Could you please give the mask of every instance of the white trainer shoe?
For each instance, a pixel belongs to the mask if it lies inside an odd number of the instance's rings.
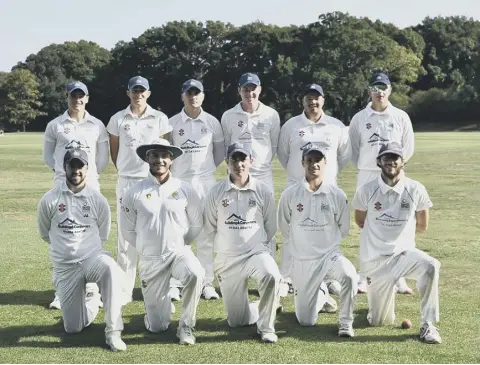
[[[430,323],[428,322],[423,324],[420,330],[420,339],[426,343],[431,344],[440,344],[442,341],[438,331],[438,328],[434,326]]]
[[[342,324],[342,322],[339,326],[338,336],[343,337],[349,337],[351,338],[355,336],[352,324]]]
[[[404,279],[403,277],[399,279],[396,285],[396,292],[399,294],[412,294],[413,292],[413,291],[408,285],[406,282],[405,277]]]
[[[322,313],[336,313],[338,308],[337,304],[334,298],[329,295],[328,296],[326,299],[326,301],[323,307],[320,311]]]
[[[171,287],[168,294],[170,297],[172,301],[180,301],[180,291],[178,287]]]
[[[367,281],[365,280],[360,280],[358,283],[358,287],[357,292],[358,294],[362,294],[367,293]]]
[[[206,284],[208,285],[205,285],[202,291],[202,293],[203,297],[207,300],[214,300],[219,299],[219,295],[211,284]]]
[[[275,333],[269,332],[263,332],[257,329],[257,333],[261,336],[261,338],[264,343],[275,343],[278,341],[278,337]]]
[[[341,291],[341,286],[339,282],[335,280],[331,280],[326,283],[327,285],[328,290],[331,295],[335,295],[339,296]]]
[[[194,345],[196,341],[196,339],[193,334],[193,329],[184,324],[180,326],[179,326],[177,330],[177,338],[179,339],[179,343],[182,344],[190,345]]]
[[[49,309],[54,309],[61,310],[61,306],[59,298],[57,294],[55,292],[55,296],[54,299],[49,305]]]
[[[126,351],[127,347],[126,345],[118,334],[107,336],[106,343],[109,347],[111,351],[115,352],[122,351]]]

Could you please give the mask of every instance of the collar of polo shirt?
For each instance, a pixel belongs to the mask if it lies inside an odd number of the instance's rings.
[[[241,105],[241,102],[237,104],[234,108],[236,112],[245,114],[250,115],[258,115],[262,113],[263,108],[264,104],[260,101],[259,100],[259,105],[257,109],[258,110],[253,111],[253,113],[249,113],[244,110]]]
[[[150,116],[154,116],[153,112],[154,110],[151,106],[147,104],[145,112],[141,117],[142,118],[144,118]],[[132,112],[130,104],[125,110],[125,112],[124,116],[130,115],[130,116],[134,117],[134,114],[133,116]]]
[[[372,106],[372,102],[369,102],[366,108],[366,109],[368,116],[370,116],[374,114],[381,115],[389,115],[392,107],[392,105],[389,101],[385,110],[380,112],[373,109]]]
[[[309,124],[313,124],[316,125],[320,123],[323,124],[327,124],[326,120],[325,113],[323,112],[320,118],[317,122],[314,122],[308,119],[305,113],[305,112],[306,111],[302,112],[301,116],[304,121]]]
[[[67,121],[73,121],[71,118],[70,117],[68,113],[68,110],[66,110],[62,116],[60,123],[63,123]],[[85,114],[83,119],[81,120],[83,121],[90,122],[90,115],[85,109]],[[74,121],[76,122],[78,121]]]
[[[237,190],[251,190],[256,191],[257,189],[257,185],[256,181],[250,174],[249,177],[248,183],[245,187],[241,188],[237,187],[230,179],[230,175],[227,180],[229,184],[227,191],[234,189]]]
[[[167,186],[171,183],[173,177],[170,171],[169,178],[162,184],[160,184],[155,176],[150,173],[150,171],[149,171],[147,179],[153,183],[157,185],[162,187]]]
[[[382,193],[382,194],[386,194],[387,192],[391,190],[395,192],[400,195],[402,194],[405,188],[405,180],[406,178],[403,170],[400,173],[400,179],[395,186],[391,187],[384,182],[381,176],[378,177],[378,181],[379,187]]]
[[[197,120],[206,121],[206,117],[203,108],[201,108],[201,111],[198,117],[194,119],[188,116],[185,112],[184,108],[182,108],[181,113],[182,122],[185,123],[185,122]]]
[[[302,184],[306,190],[313,193],[314,195],[317,194],[323,193],[324,194],[328,193],[328,187],[326,186],[329,184],[324,181],[322,183],[319,188],[315,191],[312,191],[310,188],[309,184],[306,179],[305,176],[302,181]]]
[[[67,184],[65,180],[61,186],[61,190],[64,192],[66,192],[72,194],[76,196],[82,196],[86,197],[91,195],[88,188],[88,185],[85,186],[80,192],[76,193],[74,193],[69,189]]]

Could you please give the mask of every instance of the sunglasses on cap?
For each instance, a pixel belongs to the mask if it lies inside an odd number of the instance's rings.
[[[372,85],[368,87],[369,91],[374,93],[378,93],[387,91],[389,87],[389,85],[382,84],[378,84],[376,85]]]

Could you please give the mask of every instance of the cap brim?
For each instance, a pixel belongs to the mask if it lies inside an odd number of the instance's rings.
[[[305,151],[302,155],[303,156],[305,156],[314,152],[318,152],[318,153],[322,154],[323,157],[326,158],[326,154],[325,151],[324,151],[320,149],[309,149]]]
[[[304,90],[302,94],[304,96],[310,93],[314,93],[318,94],[323,97],[324,95],[324,93],[319,91],[315,89],[307,89],[309,90]]]
[[[238,152],[243,154],[247,156],[251,156],[251,153],[243,149],[236,149],[234,150],[230,153],[229,153],[227,157],[230,158],[233,154],[238,153]]]
[[[139,146],[136,150],[136,152],[139,158],[146,162],[146,155],[147,151],[154,149],[155,150],[164,150],[169,152],[172,156],[172,160],[174,160],[179,157],[183,154],[183,152],[180,148],[173,146],[168,146],[157,144],[151,144],[149,145],[143,145]]]
[[[379,158],[384,155],[389,154],[393,154],[398,156],[402,158],[403,158],[403,153],[399,151],[395,150],[387,150],[378,154],[377,158]]]
[[[196,86],[190,86],[183,90],[183,93],[185,93],[191,89],[193,88],[199,90],[201,92],[205,91],[203,89]]]
[[[67,165],[69,164],[74,160],[78,160],[84,164],[84,165],[88,165],[88,161],[85,161],[84,159],[77,157],[73,157],[68,160],[64,162],[66,166]]]
[[[82,88],[78,87],[79,88],[75,88],[69,91],[68,94],[70,94],[77,90],[83,91],[82,92],[86,95],[88,95],[88,90],[86,90]]]
[[[248,85],[260,86],[262,84],[259,82],[252,82],[251,81],[241,84],[239,84],[239,87],[244,87]]]
[[[374,81],[374,82],[369,85],[369,86],[380,85],[384,85],[388,86],[392,84],[389,83],[384,81]]]
[[[131,90],[137,87],[140,88],[144,89],[145,90],[150,90],[143,85],[141,84],[134,84],[136,85],[132,85],[131,88],[130,86],[128,90]]]

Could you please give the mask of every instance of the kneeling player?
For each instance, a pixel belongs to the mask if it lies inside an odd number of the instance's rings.
[[[395,302],[395,283],[402,277],[416,280],[421,302],[421,320],[420,339],[428,343],[442,343],[437,329],[433,324],[439,320],[438,284],[440,265],[438,261],[424,252],[415,248],[415,232],[425,232],[428,226],[429,210],[432,205],[425,187],[417,181],[407,178],[401,172],[404,166],[403,151],[399,144],[393,142],[381,147],[377,159],[377,164],[381,170],[381,176],[357,189],[353,203],[355,210],[355,221],[362,230],[360,236],[360,270],[366,275],[368,286],[367,290],[369,307],[368,320],[373,326],[394,324],[395,318],[394,306]]]
[[[112,351],[123,351],[127,348],[120,336],[123,329],[123,322],[121,316],[122,301],[121,270],[108,252],[104,251],[102,246],[108,239],[111,224],[110,208],[106,198],[95,189],[86,184],[88,165],[88,154],[83,150],[69,150],[64,157],[64,168],[67,181],[57,186],[44,195],[38,205],[38,226],[41,238],[50,244],[50,254],[53,265],[53,279],[60,302],[65,331],[69,333],[79,332],[94,321],[99,311],[98,302],[93,296],[85,298],[85,282],[97,283],[104,303],[106,328],[106,342]]]
[[[335,280],[341,283],[340,300],[340,313],[339,336],[354,337],[353,325],[353,313],[355,296],[357,291],[357,276],[355,268],[349,260],[344,257],[340,249],[341,239],[349,233],[350,217],[348,204],[345,193],[334,184],[324,181],[324,175],[326,164],[325,151],[313,144],[312,147],[303,151],[301,162],[305,171],[305,178],[287,189],[280,198],[278,210],[278,224],[293,259],[292,281],[295,292],[295,308],[297,319],[302,326],[313,326],[316,322],[320,311],[323,307],[328,296],[328,290],[320,290],[322,282],[327,279]]]
[[[227,160],[229,172],[228,178],[214,185],[207,196],[204,217],[204,230],[213,239],[216,256],[214,262],[214,271],[219,283],[227,315],[228,324],[233,327],[257,324],[257,330],[264,342],[271,343],[277,342],[274,325],[279,298],[279,290],[280,274],[269,244],[276,232],[275,202],[271,188],[252,177],[249,172],[252,164],[251,150],[241,143],[234,143],[227,148]],[[253,278],[257,283],[260,296],[260,302],[248,303],[247,283],[249,278]]]

